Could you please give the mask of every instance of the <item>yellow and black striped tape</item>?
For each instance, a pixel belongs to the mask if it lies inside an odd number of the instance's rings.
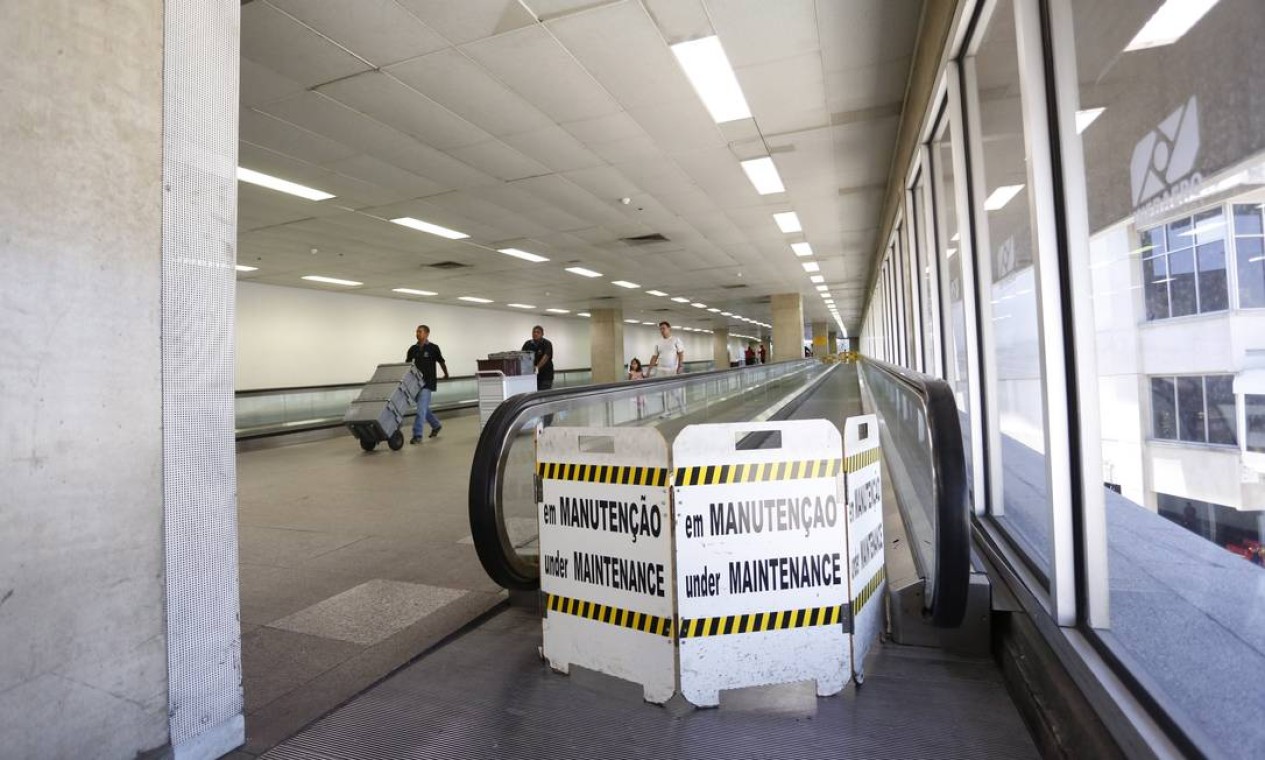
[[[775,481],[798,479],[833,477],[840,472],[840,461],[835,459],[772,462],[725,465],[714,465],[677,468],[674,474],[674,485],[679,486],[716,485],[739,483]]]
[[[869,600],[874,596],[885,579],[885,567],[880,567],[878,571],[873,577],[861,590],[857,597],[852,603],[852,613],[853,617],[857,616]]]
[[[545,593],[546,606],[549,611],[567,614],[604,623],[671,638],[673,634],[673,617],[661,617],[582,600]]]
[[[619,466],[549,462],[537,462],[537,473],[541,479],[592,482],[598,483],[663,487],[667,485],[667,469],[652,467],[623,467]]]
[[[681,639],[744,633],[749,633],[843,624],[845,633],[851,630],[851,619],[846,605],[833,606],[694,619],[681,619],[680,624],[680,635]]]
[[[845,457],[844,462],[845,470],[850,473],[858,471],[870,465],[880,461],[880,448],[877,447],[854,455]]]

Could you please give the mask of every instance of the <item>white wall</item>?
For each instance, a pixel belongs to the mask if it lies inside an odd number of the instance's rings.
[[[378,363],[403,361],[417,324],[429,324],[432,340],[441,347],[452,375],[471,375],[476,369],[476,360],[492,352],[518,349],[530,336],[532,325],[541,324],[555,348],[555,367],[562,369],[590,366],[589,322],[586,318],[541,316],[535,313],[463,307],[419,299],[415,301],[267,285],[240,280],[237,290],[237,390],[364,382]],[[634,356],[648,364],[658,333],[657,327],[624,324],[624,362]],[[684,341],[687,361],[711,361],[713,335],[678,330],[673,333]]]

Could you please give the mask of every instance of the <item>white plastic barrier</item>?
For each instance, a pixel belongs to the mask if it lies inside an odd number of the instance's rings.
[[[671,698],[675,689],[674,604],[667,446],[662,436],[654,429],[546,428],[538,435],[537,474],[541,481],[540,525],[541,583],[546,611],[543,627],[543,653],[554,669],[566,673],[573,664],[642,684],[646,701],[661,703]]]
[[[673,448],[676,527],[680,679],[683,697],[697,706],[718,705],[721,689],[813,680],[821,697],[839,692],[849,679],[851,651],[846,616],[849,603],[840,432],[824,419],[760,424],[690,425],[678,435]],[[735,446],[745,435],[772,430],[781,437],[781,448],[738,450]]]
[[[847,494],[847,522],[851,613],[853,622],[852,651],[853,672],[859,684],[864,678],[863,667],[866,655],[882,632],[884,619],[885,569],[880,444],[876,415],[847,418],[844,430],[844,465]]]
[[[543,653],[557,671],[567,672],[573,664],[642,684],[646,701],[663,703],[679,688],[686,699],[697,706],[717,706],[721,690],[811,680],[822,697],[840,692],[853,673],[861,681],[864,658],[883,628],[885,587],[879,443],[875,417],[849,418],[843,438],[831,422],[820,420],[687,426],[676,438],[670,463],[666,444],[657,430],[633,428],[547,428],[537,438],[537,473],[541,483],[540,522],[541,584],[546,606]],[[780,445],[756,449],[738,449],[745,436],[763,433],[780,436]]]

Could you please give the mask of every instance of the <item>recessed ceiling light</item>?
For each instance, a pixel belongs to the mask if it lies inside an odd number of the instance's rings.
[[[810,244],[806,242],[798,242],[792,244],[791,247],[796,256],[803,257],[814,255]]]
[[[1190,30],[1211,8],[1217,4],[1218,0],[1169,0],[1160,6],[1124,49],[1127,52],[1168,45],[1176,42]]]
[[[464,239],[470,237],[467,234],[417,219],[410,217],[402,217],[389,220],[393,223],[413,229],[449,239]]]
[[[802,232],[802,226],[795,212],[783,212],[772,215],[779,228],[783,233]]]
[[[672,50],[691,84],[716,123],[722,123],[751,117],[750,110],[718,37],[714,35],[700,39],[671,45]]]
[[[537,308],[533,305],[524,304],[516,303],[508,303],[507,306],[511,308],[524,309],[528,309],[528,310]]]
[[[570,310],[566,309],[556,308],[549,308],[545,310],[550,313],[565,314],[570,313]]]
[[[250,266],[243,265],[236,265],[235,267],[236,271],[243,272],[257,271],[259,268]]]
[[[1026,185],[1021,184],[1016,185],[1007,185],[999,187],[992,192],[984,202],[984,209],[987,211],[996,211],[1005,207]]]
[[[785,192],[785,188],[771,157],[767,156],[740,162],[741,167],[759,195],[765,195]]]
[[[659,297],[663,297],[668,295],[668,294],[658,290],[647,290],[646,293],[653,296]]]
[[[706,304],[701,303],[697,302],[692,302],[690,305],[695,308],[699,308],[703,309],[707,308]]]
[[[535,263],[550,261],[547,257],[542,256],[515,248],[504,248],[497,250],[501,253]]]
[[[435,292],[426,290],[421,290],[406,288],[396,288],[392,290],[395,292],[409,295],[424,296],[430,296],[439,295]]]
[[[601,273],[581,267],[568,267],[565,271],[578,275],[590,278],[602,277]]]
[[[1105,107],[1094,108],[1077,111],[1075,115],[1076,128],[1078,135],[1082,133],[1106,110]]]
[[[680,296],[671,298],[672,302],[685,303],[689,303],[689,299],[684,297],[678,297]]]
[[[636,283],[631,282],[622,280],[617,280],[612,282],[612,284],[621,287],[631,289],[635,289],[640,287],[640,285]]]
[[[322,276],[311,275],[301,277],[303,280],[352,287],[362,285],[361,282]]]
[[[489,299],[479,297],[465,296],[461,296],[458,300],[474,303],[478,303],[482,304],[493,303],[493,301]]]
[[[239,167],[237,167],[237,179],[241,181],[315,201],[320,201],[336,197],[334,195],[318,190],[274,177],[255,171]]]
[[[818,263],[809,261],[811,262],[802,262],[802,266],[805,272],[812,273],[819,272],[820,268]]]
[[[824,276],[818,274],[810,276],[810,281],[815,284],[819,284],[824,283]]]

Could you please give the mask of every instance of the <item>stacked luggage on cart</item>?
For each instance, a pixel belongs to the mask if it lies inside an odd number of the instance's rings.
[[[351,404],[344,418],[344,422],[350,431],[359,441],[362,449],[372,452],[379,442],[386,441],[391,450],[399,450],[404,444],[403,420],[409,413],[415,411],[415,401],[424,379],[412,363],[380,364],[357,398]]]

